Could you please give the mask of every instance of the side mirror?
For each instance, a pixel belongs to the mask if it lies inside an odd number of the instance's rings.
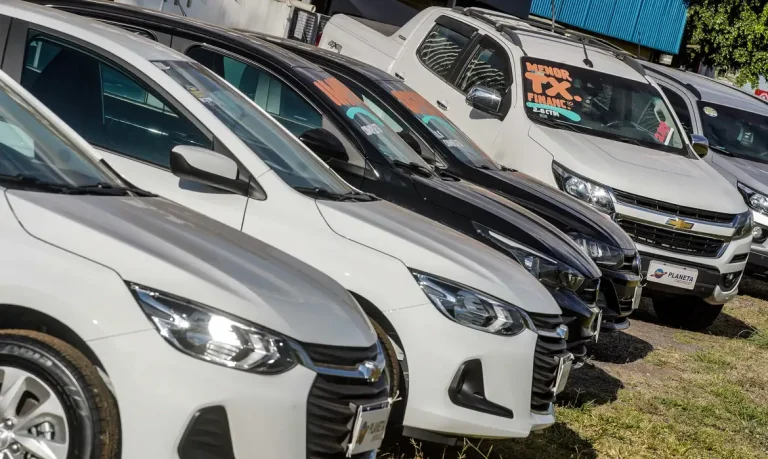
[[[694,152],[701,158],[705,157],[709,151],[709,143],[708,139],[704,136],[696,134],[691,134],[691,141]]]
[[[327,130],[322,128],[315,128],[303,133],[299,138],[308,148],[324,159],[335,159],[346,162],[349,158],[344,146],[336,136]]]
[[[476,109],[492,115],[498,115],[501,108],[502,96],[499,91],[483,86],[474,86],[469,91],[466,97],[466,103]]]
[[[237,179],[238,173],[238,165],[231,159],[207,149],[194,146],[180,145],[173,148],[171,152],[170,164],[172,173],[180,178],[197,182],[238,194],[247,195],[251,184]]]
[[[421,146],[416,138],[413,134],[408,131],[404,130],[398,133],[398,134],[404,142],[416,152],[416,153],[421,154]]]

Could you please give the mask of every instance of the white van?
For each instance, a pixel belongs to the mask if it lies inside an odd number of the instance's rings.
[[[403,421],[412,436],[426,430],[456,435],[519,437],[554,423],[554,394],[565,382],[570,364],[559,308],[545,289],[523,267],[490,248],[427,219],[353,189],[262,109],[212,72],[182,54],[128,32],[67,13],[11,0],[0,5],[0,21],[10,21],[2,67],[102,152],[106,161],[133,183],[217,219],[273,245],[328,274],[346,288],[390,338],[383,341],[402,362],[390,361],[390,376],[408,402]],[[323,450],[349,431],[352,413],[327,411],[319,405],[309,410],[307,455],[344,452]],[[139,438],[128,446],[142,448]],[[286,453],[272,457],[300,457]]]
[[[0,76],[0,179],[0,440],[0,457],[51,459],[91,458],[192,457],[189,453],[203,449],[218,458],[248,457],[255,449],[270,457],[304,457],[308,413],[315,402],[348,409],[348,398],[319,396],[329,381],[354,388],[355,407],[367,421],[383,428],[390,413],[382,349],[363,311],[346,289],[322,273],[287,254],[187,208],[127,185],[102,164],[92,147],[1,71]],[[380,440],[360,441],[349,439],[349,452],[374,454]]]
[[[594,206],[618,223],[638,245],[647,282],[643,295],[652,297],[658,316],[670,323],[695,329],[705,328],[715,320],[725,303],[736,296],[750,247],[752,222],[748,209],[735,189],[705,162],[698,159],[658,86],[647,78],[641,66],[624,52],[588,36],[550,32],[537,23],[477,8],[427,8],[389,37],[348,16],[336,15],[325,26],[320,46],[360,59],[396,75],[440,109],[498,163],[530,175]]]

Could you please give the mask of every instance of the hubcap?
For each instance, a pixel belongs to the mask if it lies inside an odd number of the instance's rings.
[[[69,431],[63,406],[51,387],[29,372],[11,367],[0,367],[0,459],[66,459],[69,446]]]

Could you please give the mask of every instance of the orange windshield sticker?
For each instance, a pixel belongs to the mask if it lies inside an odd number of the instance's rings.
[[[573,111],[574,104],[583,101],[580,96],[571,94],[572,79],[568,70],[546,65],[537,64],[532,62],[526,62],[525,78],[530,82],[530,91],[526,92],[527,106],[540,115],[547,117],[557,117],[564,116],[574,121],[580,121],[582,117]]]
[[[338,106],[359,106],[363,105],[363,101],[347,87],[337,79],[333,77],[314,82],[314,84],[321,90]]]
[[[413,91],[393,91],[390,93],[411,112],[417,114],[422,114],[442,117],[441,113],[436,108],[420,95]]]
[[[653,137],[661,143],[666,144],[666,142],[671,133],[672,128],[665,122],[661,121],[657,127],[657,131]]]

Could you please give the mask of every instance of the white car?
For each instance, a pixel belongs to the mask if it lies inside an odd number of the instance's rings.
[[[618,223],[636,243],[642,258],[642,269],[647,281],[642,294],[652,297],[657,314],[668,323],[695,329],[705,328],[717,318],[724,304],[734,298],[750,251],[752,216],[736,190],[705,162],[698,158],[690,144],[658,86],[646,76],[641,66],[625,52],[593,38],[571,32],[551,32],[541,24],[478,8],[426,8],[389,37],[348,16],[336,15],[325,25],[320,46],[366,61],[397,76],[439,108],[497,162],[530,175],[594,206]]]
[[[559,308],[544,288],[521,266],[488,247],[432,221],[351,188],[274,119],[222,79],[180,53],[120,29],[55,10],[7,0],[0,8],[0,21],[11,19],[2,67],[101,151],[107,162],[134,184],[204,213],[275,246],[330,275],[352,293],[364,309],[389,336],[388,351],[402,361],[403,384],[396,376],[402,368],[392,358],[389,373],[408,402],[403,421],[411,436],[427,431],[458,435],[519,437],[554,423],[552,400],[567,378],[570,354],[566,353]],[[336,444],[335,428],[345,432],[347,417],[327,414],[334,429],[312,422],[309,429],[309,456],[327,452],[340,455],[342,450],[324,451],[326,443]],[[132,448],[144,448],[141,438],[133,435],[125,444]]]
[[[362,309],[346,289],[322,273],[291,256],[216,221],[170,201],[128,186],[110,171],[82,138],[0,71],[0,235],[0,446],[0,457],[40,459],[196,457],[202,449],[218,458],[251,457],[254,450],[267,457],[305,457],[308,423],[331,423],[316,407],[339,409],[366,410],[359,422],[384,427],[390,410],[382,349]],[[383,436],[347,438],[351,452],[373,455]],[[343,447],[346,438],[338,437],[338,447]]]

